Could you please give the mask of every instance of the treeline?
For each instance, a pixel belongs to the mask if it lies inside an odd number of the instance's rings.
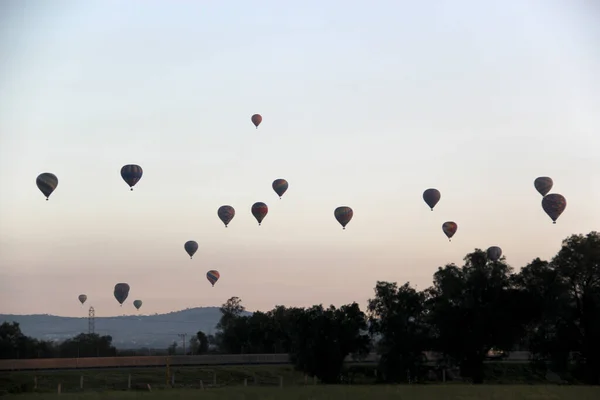
[[[536,258],[516,274],[503,258],[495,262],[489,261],[484,251],[477,249],[465,257],[462,267],[451,264],[439,268],[433,277],[433,286],[420,292],[407,283],[401,286],[387,282],[377,282],[374,296],[363,313],[356,303],[335,307],[288,308],[280,305],[267,312],[256,312],[249,316],[240,316],[244,309],[239,298],[231,298],[221,308],[222,315],[215,338],[215,345],[222,353],[289,353],[297,368],[328,383],[338,382],[344,359],[349,355],[361,356],[375,350],[380,356],[378,369],[381,381],[392,382],[421,379],[428,369],[424,355],[426,351],[439,352],[443,365],[459,367],[462,376],[477,384],[484,381],[484,362],[490,350],[507,351],[518,349],[529,351],[533,356],[532,363],[541,368],[550,367],[554,372],[568,373],[589,384],[600,384],[600,233],[592,232],[587,235],[573,235],[566,239],[557,255],[549,262]]]
[[[112,344],[112,336],[101,336],[97,334],[82,334],[58,343],[50,341],[40,340],[26,336],[22,333],[19,324],[15,322],[4,322],[0,327],[0,359],[7,359],[32,358],[51,358],[60,357],[64,358],[87,357],[113,357],[117,355],[117,350]]]
[[[572,235],[564,241],[559,252],[549,262],[537,258],[515,273],[503,258],[493,262],[479,249],[465,256],[463,266],[451,264],[438,268],[430,288],[419,292],[408,283],[401,286],[388,282],[377,282],[374,295],[364,311],[355,303],[338,307],[317,305],[307,308],[277,306],[269,312],[256,312],[249,316],[243,316],[244,307],[238,297],[230,298],[221,308],[222,316],[214,337],[200,332],[190,342],[187,354],[222,353],[289,353],[296,368],[327,383],[339,382],[345,358],[350,355],[359,359],[372,351],[379,354],[378,379],[385,382],[420,381],[432,366],[426,364],[425,352],[432,351],[441,354],[440,367],[458,367],[462,377],[479,384],[484,381],[484,361],[491,350],[510,352],[516,349],[530,351],[534,367],[568,374],[589,384],[600,384],[600,233],[592,232],[587,235]],[[4,323],[0,328],[0,358],[115,356],[110,336],[81,335],[57,345],[28,338],[21,334],[17,324]],[[176,350],[176,343],[167,350],[172,355]]]

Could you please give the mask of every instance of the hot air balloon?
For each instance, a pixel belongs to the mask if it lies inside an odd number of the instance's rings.
[[[272,187],[275,192],[276,192],[280,199],[287,190],[289,185],[288,186],[288,182],[284,179],[277,179],[272,183]]]
[[[123,302],[127,299],[129,293],[130,287],[127,283],[117,283],[114,288],[114,296],[116,299],[120,304],[122,306]]]
[[[268,207],[265,203],[261,202],[255,202],[251,208],[251,212],[258,222],[258,223],[260,227],[261,223],[266,216],[268,212]]]
[[[552,220],[555,225],[556,221],[565,209],[567,204],[566,200],[563,196],[559,194],[553,193],[545,196],[542,200],[542,208],[546,213]]]
[[[142,169],[139,165],[132,164],[126,165],[122,167],[121,171],[121,175],[124,181],[130,186],[130,190],[133,190],[133,188],[142,177],[143,173]]]
[[[218,280],[220,277],[220,275],[218,271],[214,270],[211,270],[207,272],[206,276],[208,280],[214,288],[214,285]]]
[[[58,178],[54,174],[45,172],[39,175],[36,179],[36,184],[39,190],[43,193],[47,201],[50,196],[56,188],[58,184]]]
[[[86,302],[87,298],[88,297],[84,294],[82,294],[78,296],[78,298],[82,305]]]
[[[545,196],[549,193],[553,186],[553,180],[549,177],[539,177],[535,179],[534,184],[536,190],[543,196]]]
[[[251,118],[252,123],[254,124],[257,129],[258,127],[262,121],[262,116],[259,114],[253,114]]]
[[[442,229],[445,234],[449,239],[450,242],[452,240],[451,239],[454,235],[456,232],[458,227],[456,223],[451,221],[450,221],[443,223],[442,228]]]
[[[343,229],[345,229],[346,225],[350,222],[353,217],[353,211],[350,207],[346,206],[340,206],[335,209],[334,214],[335,217],[338,222],[342,225]]]
[[[184,248],[190,257],[191,260],[193,256],[194,255],[198,248],[198,243],[195,241],[188,241],[184,244]]]
[[[426,203],[431,209],[432,212],[435,206],[439,201],[441,197],[441,193],[436,189],[432,188],[425,190],[423,194],[423,199]]]
[[[228,205],[222,205],[218,210],[218,216],[220,219],[225,225],[226,228],[228,225],[234,217],[235,215],[235,211],[233,207]]]
[[[487,249],[487,258],[494,262],[498,261],[502,255],[502,250],[500,247],[496,246],[492,246]]]
[[[134,300],[133,304],[136,309],[139,310],[143,303],[141,300]]]

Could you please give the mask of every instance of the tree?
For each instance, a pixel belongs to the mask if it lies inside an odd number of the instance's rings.
[[[197,336],[192,336],[189,341],[189,354],[191,355],[202,354],[200,353],[199,352],[199,341]]]
[[[514,277],[514,283],[526,293],[527,299],[522,302],[522,311],[529,314],[530,320],[525,340],[528,348],[534,357],[534,361],[539,361],[539,365],[546,365],[544,360],[549,359],[551,369],[558,372],[566,372],[569,368],[569,360],[575,334],[572,323],[572,310],[570,297],[566,283],[562,280],[557,269],[551,264],[536,257],[530,264],[522,268],[521,272]]]
[[[177,350],[178,345],[176,341],[175,341],[167,348],[168,355],[175,355]]]
[[[195,354],[204,354],[208,352],[209,346],[209,340],[205,333],[201,331],[198,331],[196,335],[196,339],[198,344],[197,351]]]
[[[336,309],[333,305],[326,309],[321,305],[310,308],[297,313],[291,327],[292,345],[291,357],[296,368],[312,376],[316,376],[325,383],[338,383],[345,358],[352,353],[368,352],[370,339],[367,333],[366,317],[357,304],[353,303]]]
[[[216,327],[218,331],[219,330],[225,329],[230,321],[234,320],[238,317],[245,311],[245,307],[241,304],[242,300],[239,298],[234,296],[229,299],[220,307],[220,311],[222,316],[219,322]]]
[[[413,379],[419,376],[425,360],[424,353],[430,347],[429,328],[426,322],[425,294],[414,289],[407,283],[399,288],[396,283],[378,282],[375,289],[375,298],[369,300],[368,309],[370,327],[369,332],[373,335],[379,335],[380,339],[377,344],[377,351],[380,355],[379,370],[387,382],[397,382],[406,381],[409,376]]]
[[[101,336],[97,334],[87,334],[83,333],[64,341],[59,345],[60,357],[114,357],[117,353],[116,348],[112,344],[112,336]]]
[[[572,301],[569,303],[572,309],[570,324],[573,328],[574,338],[572,350],[576,352],[583,376],[587,383],[596,385],[600,384],[600,233],[592,232],[587,235],[573,235],[563,241],[562,248],[552,261],[552,263],[558,271],[560,277],[568,288],[569,295]]]
[[[19,324],[16,322],[9,323],[4,321],[0,326],[0,358],[8,359],[19,358],[19,348],[25,337],[22,333]]]
[[[482,383],[484,378],[483,363],[490,349],[510,350],[522,335],[528,318],[521,310],[522,293],[511,286],[511,269],[504,261],[488,262],[485,252],[477,249],[465,257],[465,264],[461,269],[452,264],[438,270],[434,275],[434,285],[428,291],[429,320],[432,326],[433,348],[441,352],[460,366],[461,376],[471,378],[474,383]]]

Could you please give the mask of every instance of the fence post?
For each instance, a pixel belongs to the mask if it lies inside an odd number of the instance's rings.
[[[58,383],[57,390],[57,394],[59,394],[60,396],[61,392],[61,383]]]
[[[80,389],[83,390],[84,386],[84,378],[82,374],[80,377]]]
[[[37,376],[34,376],[34,390],[37,390],[38,387]]]
[[[128,377],[128,390],[132,389],[131,388],[131,374],[129,374]]]
[[[244,378],[244,385],[246,388],[247,384],[247,378]]]
[[[174,386],[175,384],[175,372],[173,372],[171,376],[171,386]]]
[[[200,380],[200,386],[201,390],[204,390],[203,380]]]
[[[213,385],[216,386],[217,384],[217,374],[215,371],[213,374]]]

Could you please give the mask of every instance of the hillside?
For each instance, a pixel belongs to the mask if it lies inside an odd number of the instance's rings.
[[[214,333],[216,325],[221,317],[218,307],[198,307],[164,314],[146,315],[136,315],[112,317],[95,317],[95,332],[102,335],[111,335],[115,346],[120,349],[149,348],[165,349],[174,341],[181,342],[177,334],[187,334],[187,340],[199,330],[207,334]],[[88,317],[65,317],[49,315],[22,315],[0,314],[0,322],[18,322],[24,335],[46,340],[63,340],[88,331]]]

